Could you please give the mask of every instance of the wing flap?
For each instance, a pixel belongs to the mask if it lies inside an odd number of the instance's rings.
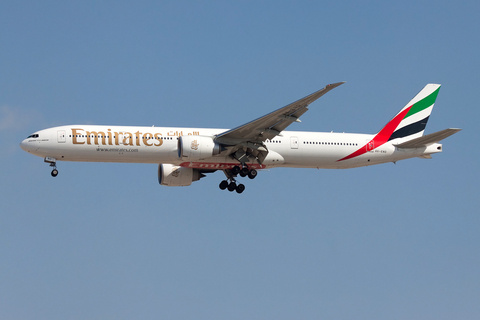
[[[434,133],[410,140],[400,144],[394,146],[398,148],[410,149],[415,148],[419,148],[426,147],[435,143],[437,143],[442,140],[462,130],[460,129],[451,128],[443,130]]]

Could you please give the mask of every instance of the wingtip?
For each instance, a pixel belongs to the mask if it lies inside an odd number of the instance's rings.
[[[329,84],[326,86],[328,87],[332,86],[335,87],[339,86],[347,82],[345,81],[341,81],[343,82],[340,82]]]

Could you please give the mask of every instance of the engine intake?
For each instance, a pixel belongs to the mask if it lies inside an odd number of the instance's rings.
[[[197,181],[206,176],[201,173],[198,169],[188,168],[177,166],[170,164],[159,164],[158,173],[158,180],[160,185],[169,186],[189,186],[192,182]]]
[[[212,137],[204,136],[199,136],[190,135],[179,137],[178,142],[178,155],[180,159],[188,161],[194,161],[209,158],[220,153],[221,151],[221,146],[214,141]]]

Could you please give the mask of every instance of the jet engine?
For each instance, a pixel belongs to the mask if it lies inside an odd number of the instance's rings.
[[[178,155],[180,159],[187,161],[193,161],[205,159],[221,153],[221,146],[215,142],[214,142],[212,137],[202,136],[188,135],[186,136],[180,136],[178,140]]]
[[[189,186],[192,182],[197,181],[206,176],[197,169],[188,168],[177,166],[170,164],[159,164],[158,173],[158,178],[160,185],[169,186]]]

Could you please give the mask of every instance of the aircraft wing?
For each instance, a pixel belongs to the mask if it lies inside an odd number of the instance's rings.
[[[293,122],[301,122],[297,119],[308,110],[308,105],[316,100],[331,90],[341,85],[346,82],[337,82],[339,83],[329,84],[324,88],[311,94],[310,95],[257,119],[243,125],[222,133],[216,136],[215,140],[221,143],[230,144],[235,144],[243,141],[262,142],[268,139],[271,139],[278,135]]]

